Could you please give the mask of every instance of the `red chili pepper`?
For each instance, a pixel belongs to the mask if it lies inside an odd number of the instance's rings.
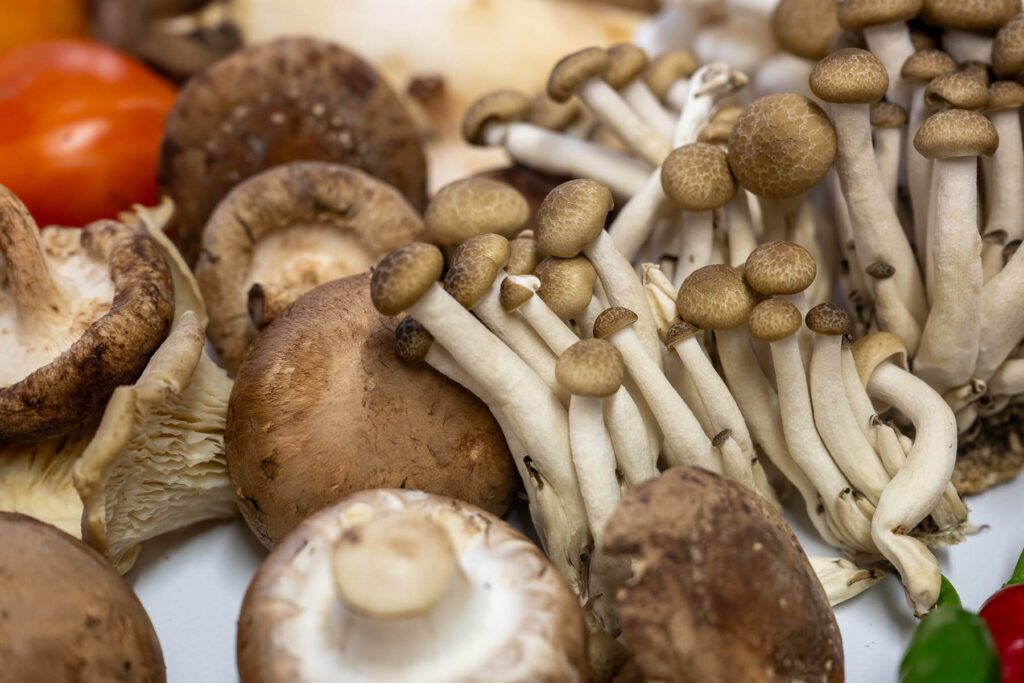
[[[996,644],[1000,656],[1002,671],[1002,683],[1024,683],[1024,553],[1022,553],[1011,578],[1003,587],[986,601],[980,612],[990,631]]]

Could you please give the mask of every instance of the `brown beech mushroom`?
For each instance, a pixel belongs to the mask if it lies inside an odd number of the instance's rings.
[[[52,227],[40,231],[23,205],[10,191],[0,185],[0,254],[5,267],[0,289],[0,352],[5,360],[0,365],[0,442],[37,441],[47,436],[69,432],[82,423],[97,417],[116,386],[133,382],[168,333],[173,312],[173,285],[168,266],[156,243],[143,232],[113,221],[97,221],[81,230]]]
[[[327,283],[301,298],[257,338],[239,369],[229,405],[225,437],[229,470],[243,515],[262,542],[272,547],[306,516],[352,492],[370,488],[406,486],[459,497],[499,514],[505,511],[516,488],[516,473],[500,431],[487,409],[472,395],[428,368],[403,365],[394,354],[393,330],[398,320],[380,316],[370,302],[368,274]]]
[[[189,264],[199,255],[202,228],[220,200],[239,182],[272,166],[299,160],[330,161],[356,167],[396,187],[417,210],[423,206],[426,180],[425,163],[418,132],[398,98],[372,67],[343,47],[311,38],[286,38],[241,50],[194,77],[180,92],[166,123],[158,169],[160,188],[176,202],[171,232]]]
[[[616,602],[624,638],[645,680],[678,683],[715,683],[787,681],[814,681],[839,682],[843,680],[842,639],[827,598],[795,536],[772,505],[742,485],[698,468],[673,468],[625,496],[606,528],[606,549],[611,557],[630,560],[633,574],[617,591]]]
[[[135,683],[163,683],[166,679],[163,657],[157,636],[141,603],[128,585],[99,554],[54,527],[23,515],[0,512],[0,576],[4,577],[4,590],[0,592],[0,666],[4,679],[21,683],[49,683],[74,680],[83,683],[108,683],[112,681],[131,681]]]
[[[210,320],[208,334],[223,366],[235,372],[252,338],[292,301],[321,283],[369,270],[372,265],[393,248],[423,236],[423,221],[396,189],[353,167],[310,161],[276,166],[237,185],[217,206],[203,230],[202,247],[195,274],[209,308]]]
[[[479,235],[493,233],[511,239],[519,233],[530,219],[531,209],[527,199],[511,185],[486,177],[472,177],[453,182],[440,189],[431,200],[424,216],[427,239],[435,244],[452,247]]]

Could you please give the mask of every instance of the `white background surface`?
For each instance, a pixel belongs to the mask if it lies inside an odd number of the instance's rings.
[[[265,553],[240,518],[232,522],[203,525],[148,543],[129,578],[147,609],[160,638],[168,670],[168,683],[231,683],[238,680],[235,665],[235,625],[246,586]],[[960,593],[966,607],[976,608],[1008,578],[1024,541],[1024,528],[1019,512],[1024,490],[1024,480],[1018,480],[968,500],[973,524],[987,527],[964,544],[938,552],[944,570]],[[881,584],[836,610],[844,641],[847,679],[851,683],[883,683],[896,680],[899,660],[915,623],[905,602],[898,579],[889,577]],[[809,554],[832,554],[826,546],[812,539],[809,525],[796,529]]]

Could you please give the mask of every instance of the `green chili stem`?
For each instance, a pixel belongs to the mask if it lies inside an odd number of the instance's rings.
[[[1024,583],[1024,551],[1022,551],[1010,580],[1003,585],[1007,586]]]
[[[947,578],[943,574],[941,582],[940,594],[936,604],[936,608],[943,607],[950,607],[961,608],[962,604],[959,595]]]

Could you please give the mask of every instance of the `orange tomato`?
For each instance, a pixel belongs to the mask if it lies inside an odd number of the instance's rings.
[[[153,203],[157,200],[156,163],[165,117],[176,97],[173,86],[137,62],[101,44],[88,41],[57,41],[20,47],[0,57],[0,182],[20,197],[41,225],[56,224],[78,226],[99,218],[111,217],[134,203]]]
[[[25,44],[63,38],[83,37],[88,34],[88,20],[85,0],[0,0],[0,52]]]

